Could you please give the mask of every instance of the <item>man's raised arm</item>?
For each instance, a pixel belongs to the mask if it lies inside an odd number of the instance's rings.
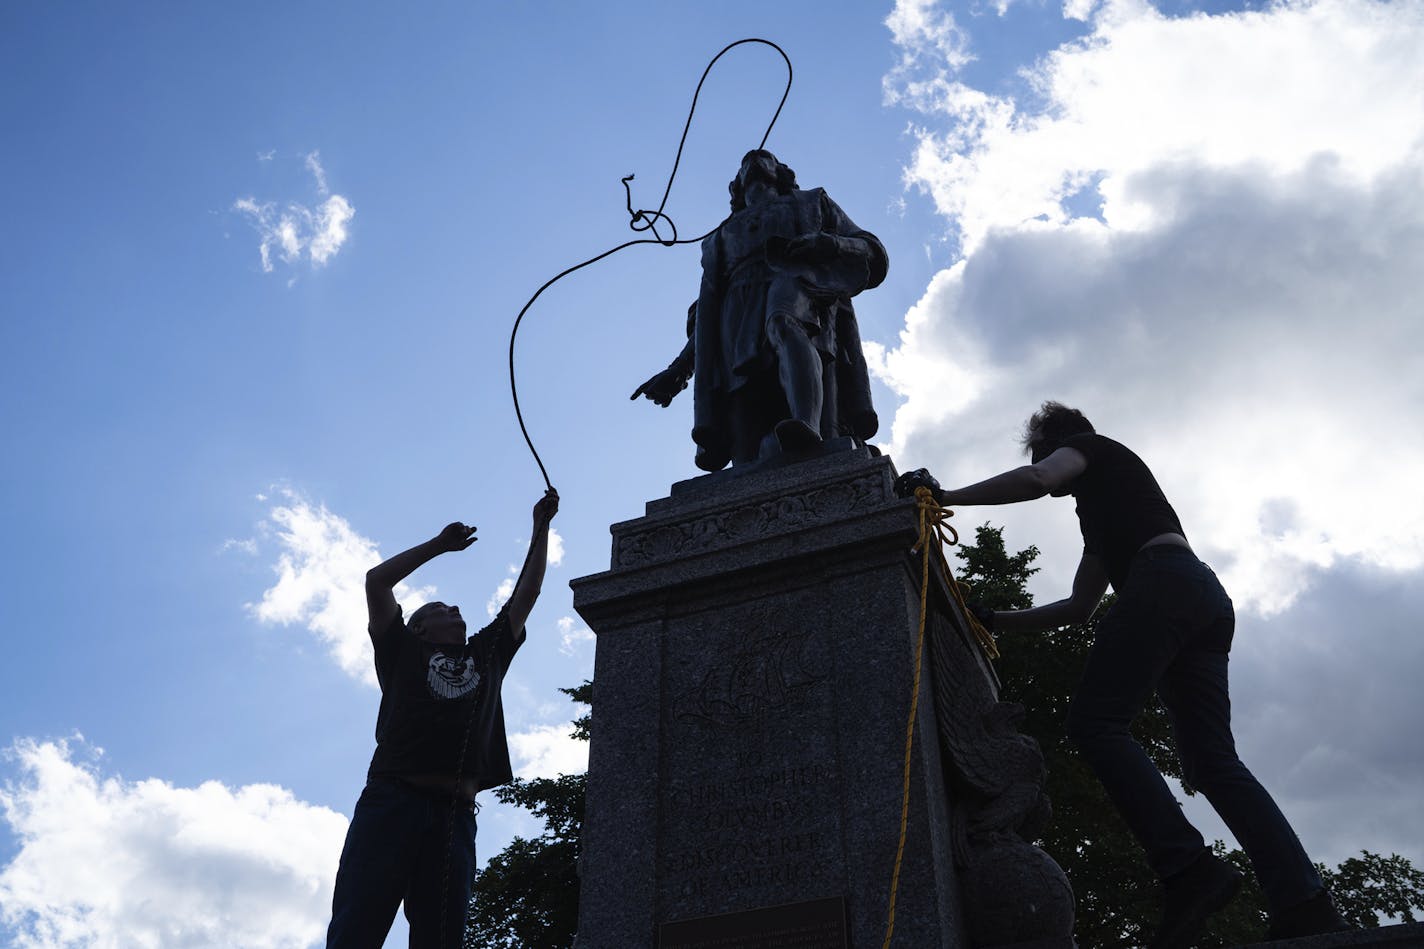
[[[533,508],[533,535],[525,563],[507,606],[508,618],[512,632],[516,637],[520,636],[530,613],[540,593],[547,564],[548,536],[551,521],[558,511],[559,499],[557,491],[550,488]]]
[[[385,630],[397,613],[398,607],[393,591],[394,587],[421,566],[442,553],[465,550],[476,541],[476,528],[454,521],[433,538],[393,556],[372,568],[366,573],[365,586],[369,617],[368,633],[374,638]]]

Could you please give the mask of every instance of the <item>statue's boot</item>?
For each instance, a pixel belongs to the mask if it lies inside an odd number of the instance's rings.
[[[783,451],[792,452],[813,450],[822,446],[823,441],[819,433],[805,422],[798,419],[790,418],[777,423],[774,429],[775,435]]]

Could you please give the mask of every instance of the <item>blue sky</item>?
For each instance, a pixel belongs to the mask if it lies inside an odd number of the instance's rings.
[[[949,5],[903,0],[899,4],[717,3],[336,5],[62,7],[24,2],[0,10],[1,343],[12,356],[0,407],[6,451],[0,503],[11,540],[0,617],[10,644],[0,686],[0,931],[11,944],[308,946],[320,941],[339,842],[369,759],[377,695],[365,672],[359,579],[366,566],[460,519],[479,524],[479,543],[412,576],[408,602],[439,595],[478,613],[521,559],[540,482],[513,420],[505,363],[510,323],[528,295],[553,273],[628,237],[620,177],[633,172],[636,203],[657,204],[695,82],[710,55],[744,35],[775,39],[793,59],[796,83],[768,146],[885,242],[891,277],[857,304],[875,373],[884,444],[901,468],[928,465],[950,484],[1016,464],[1015,429],[1044,397],[1074,402],[1153,463],[1199,550],[1224,577],[1241,614],[1234,665],[1239,743],[1319,859],[1335,862],[1366,846],[1424,862],[1418,625],[1424,552],[1420,260],[1424,253],[1424,6],[1416,0],[1150,6],[1135,0]],[[607,568],[608,528],[693,473],[688,398],[664,411],[626,395],[676,354],[699,273],[696,250],[641,247],[573,276],[544,295],[521,329],[517,361],[524,414],[562,496],[561,549],[505,693],[517,769],[532,775],[581,766],[562,729],[574,710],[557,691],[592,673],[593,642],[571,609],[567,580]],[[785,74],[770,50],[740,48],[709,79],[668,210],[688,236],[720,221],[737,159],[760,140]],[[1043,548],[1040,597],[1065,591],[1078,550],[1069,504],[961,513],[1007,525],[1009,544]],[[479,848],[486,858],[534,822],[493,804],[482,812]],[[1226,833],[1191,801],[1209,835]]]

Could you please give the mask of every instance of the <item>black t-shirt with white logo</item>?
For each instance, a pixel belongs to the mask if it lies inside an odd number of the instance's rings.
[[[1077,502],[1077,510],[1085,551],[1102,559],[1114,589],[1121,593],[1133,555],[1149,540],[1163,533],[1185,534],[1178,517],[1148,467],[1134,452],[1112,439],[1093,433],[1080,433],[1067,438],[1062,445],[1081,452],[1087,461],[1087,468],[1069,487]]]
[[[512,777],[502,709],[501,688],[505,673],[524,636],[514,636],[506,611],[460,646],[428,642],[408,630],[399,608],[389,627],[376,640],[375,666],[382,693],[376,729],[377,746],[368,771],[368,777],[431,774],[469,776],[477,778],[479,791],[508,782]]]

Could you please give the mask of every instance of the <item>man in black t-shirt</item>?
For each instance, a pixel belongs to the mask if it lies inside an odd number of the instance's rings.
[[[475,870],[475,795],[512,779],[499,689],[509,664],[525,637],[525,622],[539,594],[546,568],[549,526],[558,509],[558,494],[550,489],[534,507],[533,535],[524,567],[506,605],[489,625],[469,638],[458,607],[438,602],[424,604],[404,622],[393,588],[422,565],[442,553],[465,550],[475,542],[475,529],[458,522],[447,525],[436,537],[388,559],[366,573],[366,594],[377,676],[382,693],[376,728],[377,747],[348,831],[337,874],[327,949],[377,949],[383,944],[398,907],[404,902],[412,949],[450,949],[460,946]]]
[[[1095,639],[1068,713],[1067,732],[1098,776],[1164,884],[1166,906],[1153,947],[1186,947],[1202,931],[1209,916],[1230,902],[1241,882],[1240,872],[1211,853],[1199,832],[1188,822],[1163,777],[1130,733],[1130,724],[1157,691],[1169,714],[1185,780],[1203,793],[1245,849],[1268,901],[1272,939],[1349,929],[1335,909],[1319,875],[1278,806],[1239,759],[1231,732],[1227,668],[1234,627],[1234,607],[1213,572],[1194,555],[1177,515],[1144,462],[1126,446],[1097,434],[1080,411],[1049,401],[1028,421],[1024,442],[1032,463],[963,488],[938,492],[938,502],[949,507],[1029,501],[1047,495],[1074,495],[1085,548],[1068,598],[1024,611],[976,611],[995,632],[1032,632],[1089,620],[1110,582],[1119,599],[1097,623]]]

